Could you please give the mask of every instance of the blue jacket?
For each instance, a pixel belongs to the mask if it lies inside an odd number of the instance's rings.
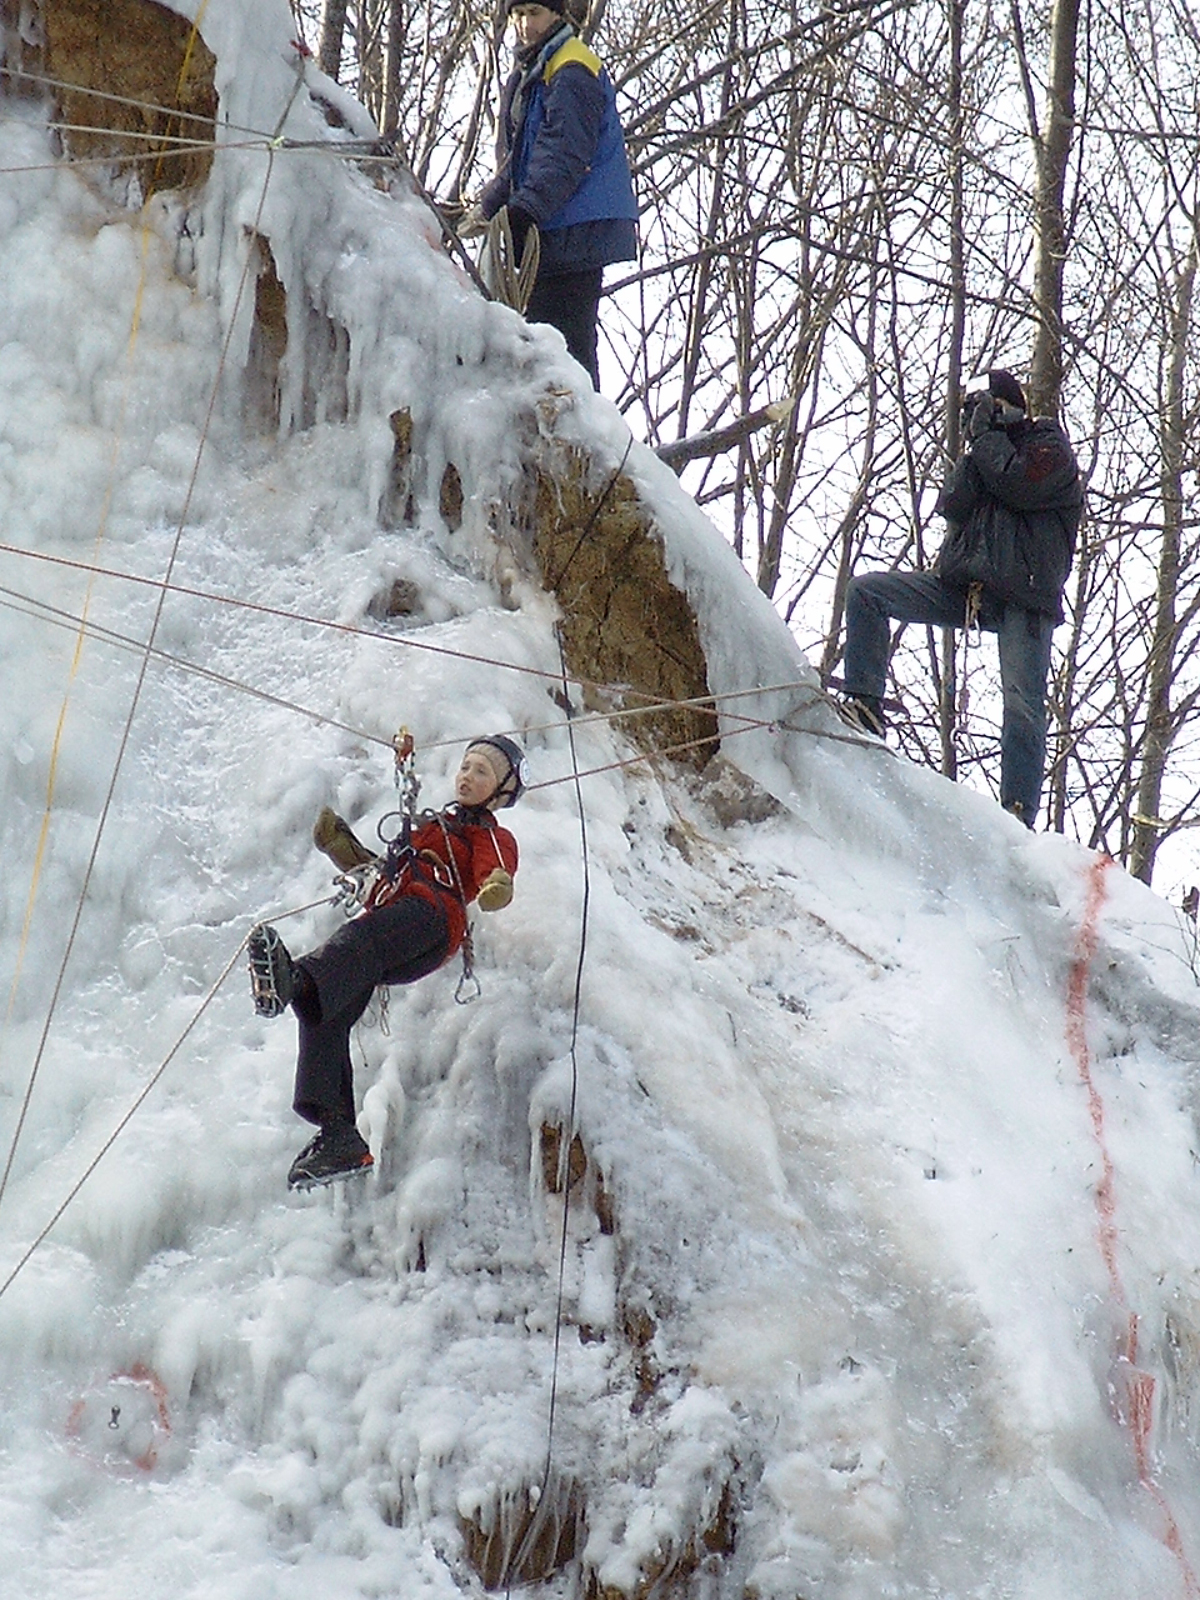
[[[636,257],[636,203],[612,85],[598,57],[580,41],[569,23],[555,29],[511,75],[503,93],[497,145],[500,171],[484,190],[481,207],[488,218],[506,204],[536,223],[541,234],[541,272],[589,270]]]

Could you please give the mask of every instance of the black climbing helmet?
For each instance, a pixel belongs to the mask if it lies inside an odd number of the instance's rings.
[[[484,746],[497,751],[507,763],[508,771],[498,783],[494,798],[496,810],[513,806],[526,788],[528,779],[528,765],[523,751],[513,739],[503,735],[496,735],[474,739],[467,747],[468,751]]]

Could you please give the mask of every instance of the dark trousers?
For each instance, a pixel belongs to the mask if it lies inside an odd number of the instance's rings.
[[[319,1008],[298,1009],[299,1043],[293,1109],[307,1121],[324,1125],[355,1121],[350,1038],[352,1028],[362,1015],[378,984],[410,983],[438,969],[449,953],[446,919],[442,910],[421,896],[403,895],[398,901],[346,922],[328,941],[296,963],[314,983]]]
[[[602,268],[538,274],[525,315],[527,321],[552,325],[563,334],[569,353],[589,373],[594,389],[599,390],[597,322],[603,275]]]
[[[1003,708],[1001,740],[1001,804],[1020,803],[1023,819],[1031,826],[1038,809],[1044,772],[1046,744],[1046,688],[1054,620],[1049,616],[991,598],[985,593],[980,615],[981,627],[998,635]],[[889,620],[947,627],[964,626],[965,591],[929,573],[887,573],[852,578],[848,586],[846,614],[845,687],[848,694],[883,697],[890,642]]]

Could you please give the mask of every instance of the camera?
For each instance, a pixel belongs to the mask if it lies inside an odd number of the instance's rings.
[[[965,434],[978,405],[986,406],[989,423],[994,419],[996,402],[994,397],[987,388],[969,392],[963,399],[960,415],[960,428]]]

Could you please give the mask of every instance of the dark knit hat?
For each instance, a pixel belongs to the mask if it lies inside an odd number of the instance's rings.
[[[536,3],[541,4],[546,9],[560,15],[566,15],[566,0],[536,0]],[[535,3],[535,0],[508,0],[506,15],[510,15],[518,5]]]
[[[1003,369],[990,369],[987,374],[989,392],[996,398],[1006,402],[1023,412],[1028,412],[1028,406],[1023,390],[1013,374]]]

